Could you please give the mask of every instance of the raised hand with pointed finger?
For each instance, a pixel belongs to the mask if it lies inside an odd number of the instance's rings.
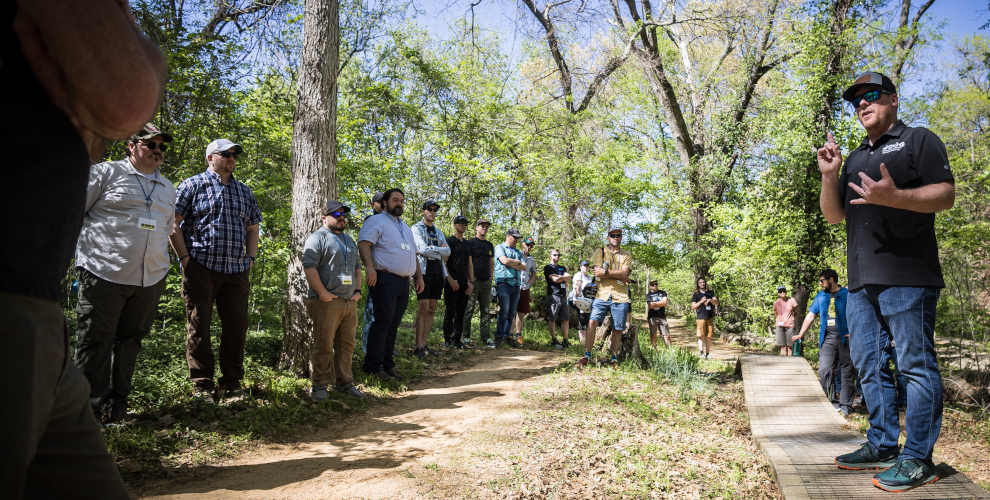
[[[833,134],[830,131],[827,135],[828,139],[822,148],[817,149],[817,157],[818,165],[823,176],[832,176],[837,177],[840,171],[842,164],[842,159],[841,150],[834,140]]]

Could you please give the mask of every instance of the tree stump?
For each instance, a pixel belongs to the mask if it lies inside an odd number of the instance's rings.
[[[620,362],[630,359],[636,360],[643,368],[648,367],[649,363],[643,355],[640,349],[638,336],[639,330],[639,326],[631,316],[628,320],[628,326],[625,331],[618,333],[623,335],[619,350],[617,357]],[[603,321],[596,330],[595,339],[598,344],[597,348],[609,356],[611,356],[611,335],[615,333],[612,328],[612,319],[610,315],[605,317]]]

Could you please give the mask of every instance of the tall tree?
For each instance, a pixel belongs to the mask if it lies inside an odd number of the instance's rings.
[[[283,318],[284,333],[281,364],[302,376],[308,376],[311,371],[309,356],[312,344],[312,325],[304,304],[308,289],[302,265],[302,250],[306,240],[319,226],[320,205],[337,196],[336,165],[336,130],[337,84],[339,53],[339,8],[337,0],[306,0],[304,16],[304,36],[297,91],[297,98],[293,124],[292,155],[292,210],[290,218],[291,237],[286,306]]]

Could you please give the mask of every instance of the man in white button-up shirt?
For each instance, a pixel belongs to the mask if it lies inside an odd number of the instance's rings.
[[[79,287],[78,294],[75,363],[87,378],[91,387],[90,399],[95,415],[105,423],[122,421],[127,415],[127,398],[131,389],[131,381],[141,341],[149,331],[155,316],[169,266],[168,237],[173,231],[176,195],[174,185],[158,171],[171,136],[150,123],[128,140],[126,159],[93,165],[87,190],[86,212],[75,258]]]

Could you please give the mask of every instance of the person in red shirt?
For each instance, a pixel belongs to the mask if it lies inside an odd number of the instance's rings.
[[[782,285],[777,288],[778,299],[773,304],[773,309],[775,321],[776,345],[779,348],[781,356],[792,356],[792,338],[794,334],[794,328],[795,324],[794,315],[794,310],[797,306],[795,299],[787,295],[786,286]]]

